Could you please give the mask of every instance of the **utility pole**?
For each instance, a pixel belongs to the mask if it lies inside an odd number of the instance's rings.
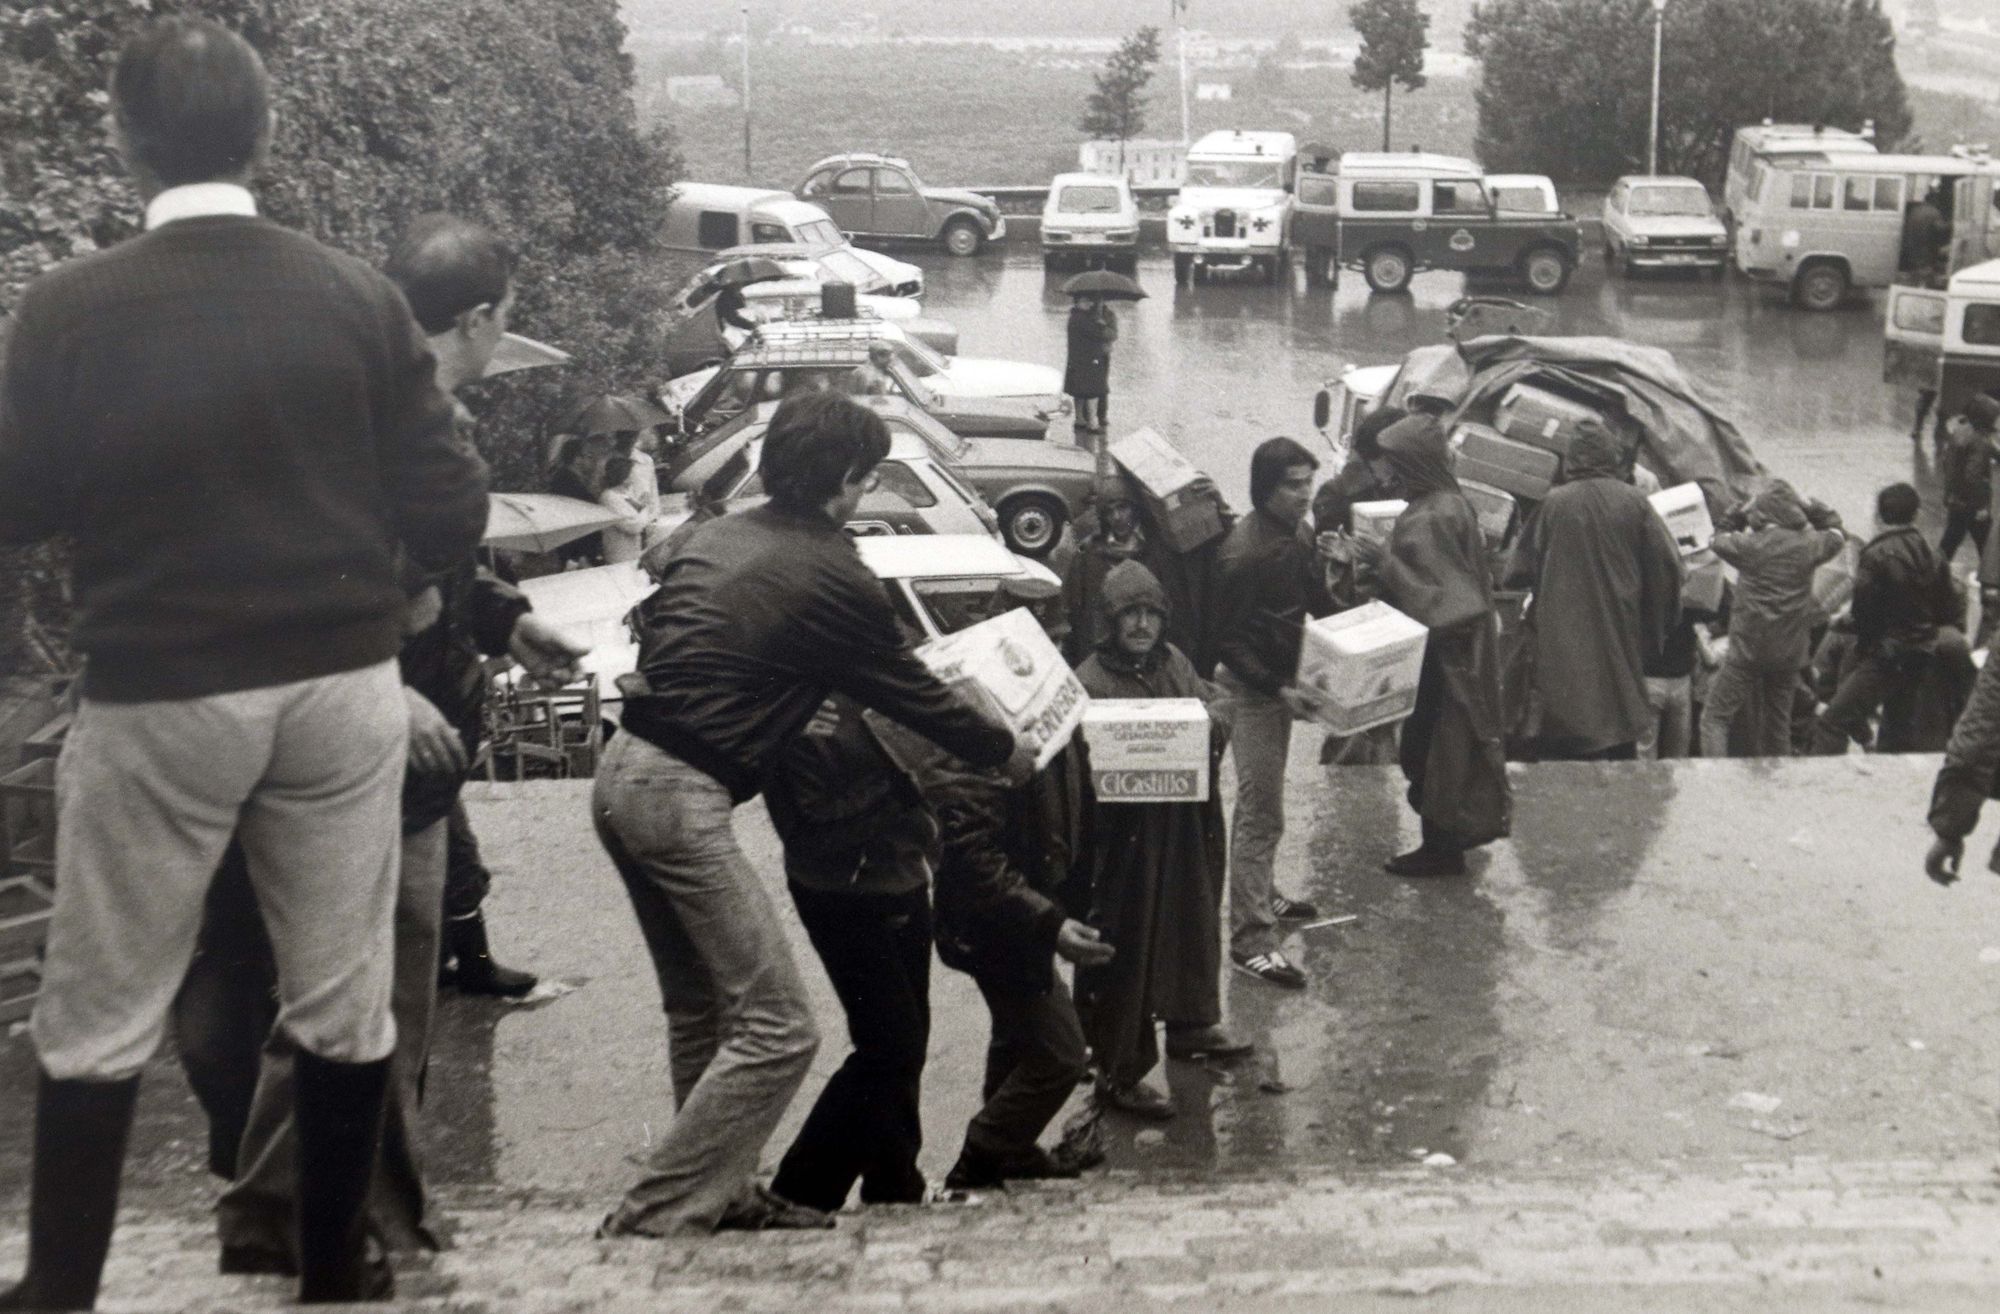
[[[741,6],[742,32],[742,71],[741,75],[743,108],[743,151],[744,171],[746,183],[755,183],[752,160],[752,139],[751,76],[749,7],[746,3]]]
[[[1178,50],[1181,135],[1183,147],[1191,143],[1191,127],[1185,10],[1187,0],[1169,0],[1176,26]]]
[[[1661,74],[1664,12],[1668,0],[1652,0],[1652,7],[1655,14],[1651,106],[1647,159],[1647,173],[1654,176],[1658,173],[1658,152],[1661,91]]]

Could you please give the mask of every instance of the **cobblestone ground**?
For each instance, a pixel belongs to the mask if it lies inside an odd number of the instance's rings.
[[[1453,1169],[1148,1182],[1119,1174],[994,1194],[971,1206],[877,1209],[843,1215],[835,1232],[722,1236],[684,1241],[592,1240],[604,1199],[457,1190],[444,1201],[456,1229],[455,1249],[402,1271],[400,1310],[429,1311],[835,1311],[1368,1310],[1991,1310],[2000,1306],[2000,1182],[1988,1161],[1836,1163],[1802,1160],[1719,1170],[1494,1176]],[[216,1277],[206,1219],[139,1203],[127,1210],[109,1270],[103,1309],[165,1313],[278,1309],[291,1294],[283,1281]],[[23,1243],[16,1219],[0,1243],[0,1272],[18,1265]]]

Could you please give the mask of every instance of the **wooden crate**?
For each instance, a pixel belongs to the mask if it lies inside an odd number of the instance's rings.
[[[39,962],[31,957],[8,961],[0,961],[0,1027],[26,1020],[31,1013],[41,985],[41,968]]]
[[[55,758],[59,753],[72,721],[72,713],[64,710],[27,737],[21,745],[21,756],[24,761],[40,758]]]
[[[55,790],[56,761],[50,756],[33,759],[0,779],[0,859],[5,865],[0,877],[28,874],[37,877],[45,886],[54,886],[56,817]]]
[[[51,890],[32,877],[23,876],[0,880],[0,963],[38,954],[45,940],[53,902]]]

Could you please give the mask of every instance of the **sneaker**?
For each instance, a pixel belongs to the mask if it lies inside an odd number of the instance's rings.
[[[1274,915],[1281,920],[1309,921],[1318,918],[1319,912],[1315,905],[1302,900],[1294,900],[1274,891],[1272,897],[1271,906]]]
[[[1255,1052],[1254,1043],[1239,1040],[1228,1034],[1220,1025],[1180,1028],[1168,1024],[1166,1040],[1166,1053],[1172,1059],[1194,1061],[1206,1059],[1229,1060],[1246,1057]]]
[[[1467,873],[1463,852],[1421,847],[1409,852],[1391,858],[1384,863],[1384,870],[1391,875],[1410,877],[1458,876]]]
[[[716,1224],[716,1230],[762,1231],[767,1230],[826,1230],[834,1228],[836,1219],[830,1214],[787,1200],[759,1184],[751,1194],[730,1205]]]
[[[1100,1084],[1096,1091],[1099,1104],[1147,1121],[1170,1121],[1176,1116],[1175,1106],[1167,1096],[1142,1083],[1135,1082],[1127,1085]]]
[[[1304,989],[1308,982],[1304,973],[1285,958],[1280,952],[1273,952],[1246,956],[1232,953],[1231,960],[1235,969],[1273,985],[1291,989]]]

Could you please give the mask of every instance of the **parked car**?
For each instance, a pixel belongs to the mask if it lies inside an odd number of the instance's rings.
[[[898,325],[877,320],[835,320],[822,318],[764,325],[722,364],[672,381],[662,393],[683,434],[696,435],[762,401],[778,399],[799,388],[829,385],[867,359],[869,345],[884,340],[896,352],[889,371],[904,399],[929,411],[960,435],[1042,437],[1054,417],[1068,413],[1068,400],[1059,393],[1061,377],[1048,366],[956,356],[946,359],[911,339]]]
[[[1230,131],[1211,132],[1189,147],[1184,184],[1169,210],[1167,236],[1174,260],[1177,283],[1183,285],[1215,268],[1251,268],[1261,270],[1274,283],[1289,264],[1294,180],[1298,151],[1295,137],[1291,133]]]
[[[998,613],[1016,597],[1054,596],[1062,583],[1044,564],[1016,555],[987,534],[950,534],[920,537],[866,536],[855,539],[862,562],[883,584],[896,611],[927,639],[951,633]],[[635,561],[527,579],[519,585],[539,616],[592,647],[580,666],[597,679],[603,715],[615,721],[623,707],[616,679],[637,669],[638,644],[628,617],[655,585]]]
[[[1067,258],[1103,263],[1116,262],[1129,268],[1136,264],[1139,229],[1138,209],[1129,182],[1122,176],[1086,173],[1058,174],[1051,182],[1042,217],[1041,242],[1045,267],[1052,267]]]
[[[903,159],[871,153],[849,153],[826,158],[811,166],[796,192],[799,199],[823,207],[841,231],[853,237],[884,238],[941,243],[952,255],[975,256],[986,243],[1004,240],[1007,227],[996,203],[989,198],[966,190],[926,187]]]
[[[849,249],[813,253],[798,243],[730,248],[689,278],[668,300],[675,322],[668,332],[666,367],[669,379],[720,364],[748,337],[747,331],[720,323],[715,312],[720,287],[714,280],[717,272],[733,261],[748,256],[770,257],[786,268],[787,277],[756,282],[744,287],[744,316],[759,324],[821,317],[827,284],[841,281],[856,287],[855,310],[860,316],[895,323],[913,339],[946,356],[957,353],[958,331],[950,322],[924,315],[920,301],[865,289],[886,287],[879,276]]]
[[[675,186],[659,234],[664,250],[695,254],[716,253],[745,244],[798,243],[815,252],[847,250],[874,272],[884,285],[880,290],[893,295],[919,297],[924,289],[922,269],[881,253],[852,247],[825,211],[780,190],[716,184],[682,183]]]
[[[1519,276],[1535,294],[1552,295],[1562,291],[1577,263],[1581,241],[1578,223],[1569,215],[1508,211],[1499,207],[1488,193],[1479,166],[1469,159],[1420,153],[1349,153],[1340,159],[1338,197],[1338,260],[1343,267],[1360,268],[1374,292],[1388,293],[1405,291],[1415,273],[1433,269]]]
[[[1626,277],[1640,268],[1699,268],[1720,279],[1729,258],[1729,238],[1705,187],[1697,180],[1689,177],[1634,175],[1619,178],[1608,192],[1602,208],[1603,242],[1607,266]]]
[[[1014,551],[1040,555],[1054,545],[1068,519],[1082,509],[1095,475],[1095,456],[1070,442],[1032,436],[962,437],[922,408],[896,397],[856,398],[881,414],[893,435],[903,431],[922,439],[942,466],[981,496],[997,515],[1002,536]],[[677,487],[700,486],[750,442],[760,438],[775,407],[766,403],[685,443],[665,459],[662,478]]]

